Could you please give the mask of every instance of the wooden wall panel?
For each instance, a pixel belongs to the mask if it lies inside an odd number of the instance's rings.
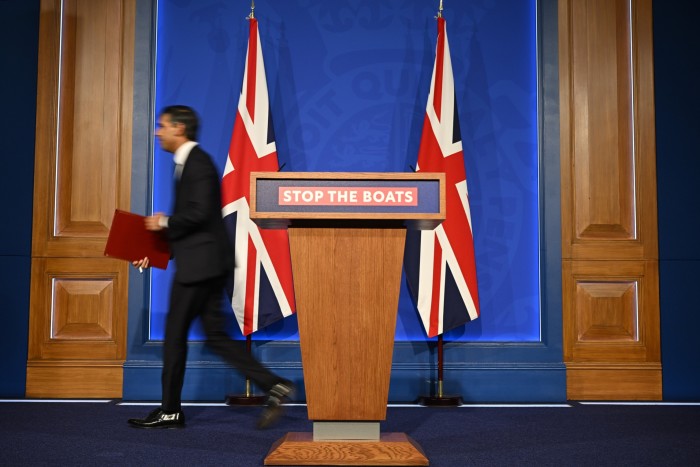
[[[120,302],[127,294],[127,266],[116,260],[97,258],[33,258],[32,263],[32,283],[27,388],[27,395],[34,397],[121,397],[122,365],[125,356],[125,343],[126,311]]]
[[[121,18],[121,1],[84,1],[64,1],[62,49],[66,54],[60,64],[58,132],[57,163],[57,190],[54,235],[61,237],[105,237],[116,205],[116,189],[119,166],[120,135],[118,121],[120,113],[114,111],[120,107],[120,73],[123,57],[118,47],[113,47],[113,41],[121,35],[121,21],[112,20]]]
[[[88,357],[103,360],[118,360],[124,349],[125,342],[119,338],[126,316],[114,311],[119,305],[117,301],[126,291],[126,276],[119,275],[121,263],[116,260],[107,260],[111,265],[105,265],[103,259],[35,258],[32,266],[34,277],[32,293],[34,309],[30,331],[30,360],[45,359],[84,359]]]
[[[90,257],[101,256],[115,207],[129,206],[129,195],[133,66],[134,2],[115,0],[43,0],[41,9],[37,117],[33,256],[67,256]]]
[[[658,274],[655,262],[631,261],[565,261],[563,267],[564,308],[573,312],[564,314],[563,320],[565,347],[565,361],[573,363],[580,362],[654,362],[658,363],[659,351]]]
[[[567,368],[567,394],[571,399],[661,399],[661,373],[659,337],[658,264],[654,131],[652,30],[651,25],[651,0],[559,0],[561,134],[563,319],[564,357]]]
[[[587,154],[572,167],[575,182],[573,186],[573,213],[576,239],[632,239],[636,237],[634,207],[633,132],[630,65],[631,53],[629,13],[624,2],[572,2],[572,17],[584,18],[588,21],[572,21],[572,61],[574,68],[571,78],[573,86],[572,103],[576,111],[572,116],[574,129],[572,145],[576,154]]]
[[[41,0],[35,167],[35,193],[32,248],[32,282],[30,304],[30,329],[26,395],[40,397],[113,397],[121,395],[121,367],[125,357],[128,265],[102,256],[114,209],[129,209],[130,179],[134,24],[135,0]]]

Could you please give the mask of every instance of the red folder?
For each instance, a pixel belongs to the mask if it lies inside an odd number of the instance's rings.
[[[104,253],[107,256],[130,261],[136,261],[145,257],[149,257],[150,265],[162,269],[166,269],[171,255],[166,237],[163,231],[150,231],[145,228],[144,216],[116,209],[113,219]]]

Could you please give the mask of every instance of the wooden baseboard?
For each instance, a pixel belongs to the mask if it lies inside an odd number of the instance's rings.
[[[390,433],[382,434],[379,441],[314,441],[312,433],[290,432],[274,444],[264,461],[264,465],[317,465],[334,466],[338,465],[353,466],[371,465],[416,466],[426,466],[430,463],[417,443],[403,433]]]
[[[567,399],[572,400],[662,400],[662,370],[660,364],[639,364],[567,363]]]
[[[115,361],[100,362],[42,361],[29,361],[27,365],[27,373],[26,396],[40,398],[122,398],[123,370],[123,362]]]

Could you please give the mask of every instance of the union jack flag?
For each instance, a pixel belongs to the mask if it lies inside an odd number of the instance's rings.
[[[235,247],[235,266],[232,280],[227,287],[232,307],[242,333],[246,336],[270,324],[295,312],[291,262],[288,239],[286,230],[260,229],[250,218],[250,173],[254,171],[278,171],[278,162],[257,20],[249,17],[250,24],[248,47],[242,88],[222,182],[222,212]]]
[[[446,173],[446,218],[435,230],[409,231],[407,236],[404,263],[409,289],[416,304],[427,335],[433,337],[479,317],[479,306],[474,245],[463,152],[454,85],[445,18],[439,17],[436,55],[417,163],[417,171]]]

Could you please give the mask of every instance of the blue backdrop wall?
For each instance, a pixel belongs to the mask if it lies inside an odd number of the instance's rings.
[[[453,3],[445,9],[464,148],[474,230],[482,317],[447,334],[446,364],[453,375],[447,385],[475,400],[564,400],[565,382],[561,353],[558,127],[556,65],[556,2],[475,0]],[[258,0],[256,4],[280,163],[289,171],[409,171],[416,160],[435,53],[437,4],[421,0],[365,1]],[[131,196],[134,212],[169,211],[172,179],[172,157],[153,145],[153,129],[157,109],[176,102],[196,107],[204,122],[200,140],[223,170],[240,91],[248,36],[247,5],[212,1],[159,0],[139,2],[136,117],[134,132],[134,189],[145,197]],[[144,398],[159,394],[158,357],[171,272],[152,271],[151,275],[131,277],[129,357],[125,367],[125,398]],[[429,390],[435,361],[434,343],[427,340],[404,284],[401,295],[390,399],[407,400]],[[255,333],[256,353],[272,367],[302,384],[295,316]],[[239,377],[227,369],[198,342],[202,333],[193,331],[185,397],[221,398],[221,386],[235,388]]]
[[[415,166],[434,60],[436,39],[435,2],[398,0],[378,2],[350,1],[319,2],[274,0],[256,2],[279,158],[286,171],[404,172]],[[538,100],[536,1],[511,0],[504,2],[473,0],[466,2],[450,2],[445,10],[464,147],[477,261],[481,318],[446,335],[450,341],[540,341]],[[211,152],[223,173],[243,76],[249,26],[240,2],[159,0],[157,8],[155,110],[173,103],[185,103],[197,109],[203,121],[201,144]],[[171,208],[172,157],[157,147],[154,154],[153,210],[166,212]],[[167,272],[153,271],[150,339],[162,339],[172,265]],[[395,340],[406,341],[426,338],[404,285]],[[295,316],[254,335],[255,339],[298,339]],[[202,338],[201,332],[195,331],[192,338]]]

